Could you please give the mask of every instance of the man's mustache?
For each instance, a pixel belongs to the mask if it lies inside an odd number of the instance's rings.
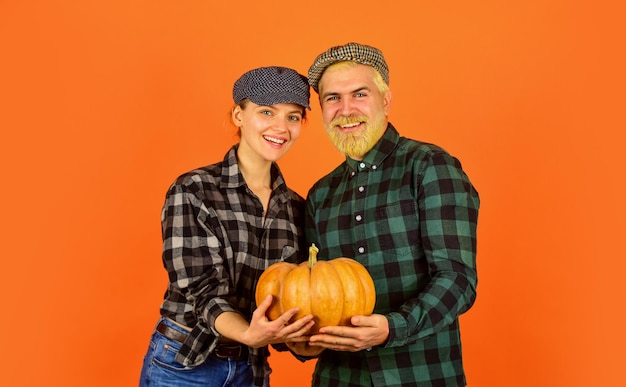
[[[367,123],[369,121],[368,117],[364,116],[341,116],[331,121],[330,124],[331,127],[340,126],[345,126],[363,123]]]

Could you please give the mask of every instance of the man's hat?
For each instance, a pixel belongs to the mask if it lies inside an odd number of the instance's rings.
[[[361,64],[371,66],[380,73],[385,83],[389,84],[389,70],[387,64],[381,51],[374,47],[357,43],[348,43],[342,46],[336,46],[332,47],[325,52],[319,55],[311,66],[308,71],[308,79],[309,83],[314,90],[319,93],[318,86],[320,78],[327,67],[337,62],[346,61],[352,61]]]

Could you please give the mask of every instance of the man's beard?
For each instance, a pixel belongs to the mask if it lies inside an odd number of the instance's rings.
[[[378,141],[386,127],[386,121],[384,115],[382,119],[377,117],[372,120],[365,116],[349,116],[347,117],[340,117],[331,121],[326,130],[331,141],[338,150],[352,158],[357,159],[361,159],[365,154],[371,150]],[[365,124],[365,129],[351,132],[343,132],[337,127],[361,123]]]

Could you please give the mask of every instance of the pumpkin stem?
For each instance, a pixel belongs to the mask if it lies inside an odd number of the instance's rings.
[[[317,262],[317,255],[319,251],[319,250],[315,245],[313,242],[309,248],[309,252],[308,265],[309,269],[313,267]]]

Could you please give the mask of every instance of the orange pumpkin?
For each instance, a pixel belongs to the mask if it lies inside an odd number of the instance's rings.
[[[257,304],[261,303],[270,293],[273,297],[273,302],[267,313],[269,319],[274,320],[286,311],[294,307],[300,308],[293,321],[312,313],[316,322],[312,333],[317,332],[322,326],[351,326],[350,320],[353,315],[368,315],[372,313],[375,303],[375,292],[374,283],[367,269],[355,260],[343,257],[325,261],[317,261],[318,248],[313,244],[309,249],[309,260],[298,265],[285,262],[280,262],[272,265],[263,272],[258,281],[255,296]]]

